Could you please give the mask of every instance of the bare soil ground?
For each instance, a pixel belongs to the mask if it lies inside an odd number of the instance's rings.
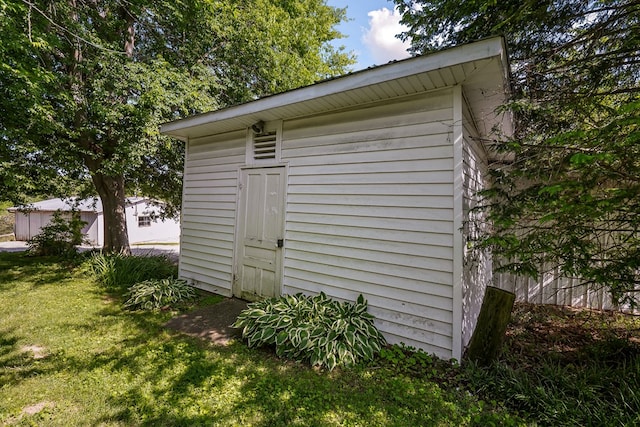
[[[199,337],[220,345],[226,345],[231,340],[240,336],[240,330],[231,327],[242,310],[247,308],[247,302],[234,298],[225,298],[224,300],[216,304],[209,306],[175,317],[164,325],[168,328],[179,331],[191,336]]]
[[[510,358],[519,360],[522,364],[535,365],[541,360],[551,357],[561,363],[578,363],[592,357],[594,352],[605,343],[609,352],[613,343],[620,342],[620,352],[613,351],[608,355],[614,362],[617,358],[622,360],[632,356],[640,354],[640,316],[608,311],[599,311],[547,305],[520,304],[515,305],[510,324],[505,338]]]

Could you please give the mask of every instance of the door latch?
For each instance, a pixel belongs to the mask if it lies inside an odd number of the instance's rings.
[[[275,245],[279,248],[282,248],[284,244],[284,239],[277,239],[277,244]]]

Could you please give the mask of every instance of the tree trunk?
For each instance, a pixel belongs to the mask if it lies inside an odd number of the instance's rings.
[[[94,173],[92,179],[102,202],[104,223],[104,239],[103,250],[106,252],[117,252],[127,254],[131,253],[129,244],[126,217],[126,203],[124,177],[120,176],[113,177],[104,175],[99,173]]]
[[[511,313],[516,296],[512,293],[495,287],[488,286],[486,291],[478,318],[477,323],[465,355],[467,360],[473,361],[482,366],[488,366],[496,359],[500,352],[507,326],[510,320]]]

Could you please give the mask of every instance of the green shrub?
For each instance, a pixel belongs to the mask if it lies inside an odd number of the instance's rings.
[[[125,292],[131,285],[151,279],[164,279],[177,276],[177,268],[168,257],[162,255],[138,256],[134,256],[122,254],[114,254],[94,253],[88,261],[88,267],[90,272],[99,284],[109,290]]]
[[[78,253],[76,247],[86,242],[81,230],[87,223],[80,219],[80,212],[73,210],[69,216],[65,216],[61,211],[54,212],[52,219],[49,223],[43,227],[40,232],[27,241],[30,253],[39,256],[56,256],[71,257]]]
[[[194,299],[197,295],[195,289],[183,280],[172,278],[165,279],[151,279],[135,284],[129,288],[128,297],[127,301],[124,303],[124,307],[134,310],[140,309],[147,310],[153,310],[177,304]]]
[[[278,356],[307,361],[314,365],[322,366],[331,370],[338,366],[348,366],[362,360],[371,360],[380,350],[385,343],[384,338],[373,324],[373,316],[367,313],[367,303],[361,294],[355,303],[337,302],[327,297],[323,292],[313,297],[300,294],[283,296],[249,304],[248,308],[239,315],[233,326],[242,329],[243,338],[247,339],[249,347],[268,345],[274,345]]]

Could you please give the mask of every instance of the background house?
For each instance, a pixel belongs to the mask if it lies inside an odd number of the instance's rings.
[[[252,299],[299,292],[314,294],[322,291],[336,299],[355,300],[360,293],[366,297],[377,325],[390,343],[403,342],[446,358],[460,358],[474,328],[486,285],[492,282],[490,254],[471,251],[468,242],[483,221],[470,215],[478,190],[487,185],[485,175],[491,154],[485,143],[496,137],[493,130],[510,133],[511,120],[494,112],[506,99],[508,67],[503,39],[493,38],[428,55],[392,63],[244,104],[162,125],[162,132],[186,141],[180,265],[180,275],[200,288],[224,295]]]
[[[164,221],[154,216],[159,212],[159,207],[152,204],[150,199],[138,197],[127,198],[126,209],[127,226],[130,244],[160,242],[178,242],[180,234],[180,225],[178,221],[168,219]],[[54,212],[59,210],[64,212],[71,211],[73,204],[73,199],[51,199],[30,204],[26,206],[9,208],[9,211],[15,213],[15,239],[26,241],[39,233],[41,229],[51,221]],[[102,246],[104,242],[104,223],[102,207],[100,200],[87,199],[79,202],[75,208],[80,212],[81,219],[88,224],[82,230],[91,245]]]

